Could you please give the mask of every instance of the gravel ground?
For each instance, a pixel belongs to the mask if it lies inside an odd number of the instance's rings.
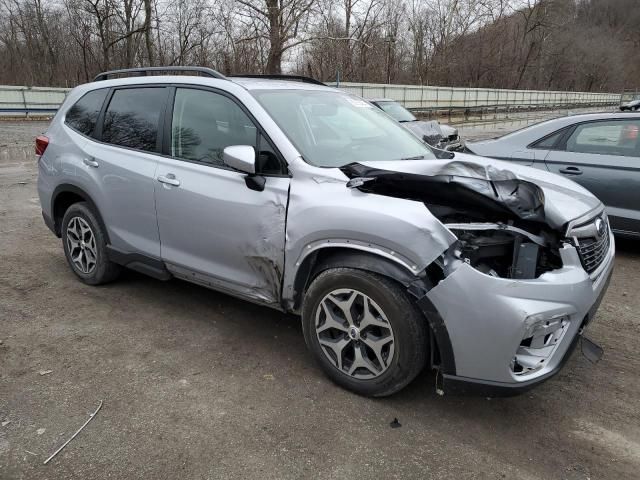
[[[526,395],[505,399],[436,396],[433,373],[425,372],[400,394],[380,400],[362,398],[335,387],[321,373],[306,353],[299,320],[179,281],[160,282],[129,271],[119,282],[99,288],[82,285],[67,267],[59,240],[48,231],[41,220],[36,190],[36,165],[32,152],[32,137],[47,128],[44,122],[0,123],[0,464],[0,479],[112,478],[334,478],[551,479],[637,479],[640,466],[640,350],[637,284],[640,273],[640,250],[636,243],[618,241],[618,259],[612,283],[589,334],[605,348],[605,358],[594,367],[577,350],[559,375]],[[86,420],[102,399],[105,404],[93,421],[47,466],[42,462]],[[463,127],[467,137],[491,136],[505,125]],[[394,417],[403,425],[399,428],[389,428]]]

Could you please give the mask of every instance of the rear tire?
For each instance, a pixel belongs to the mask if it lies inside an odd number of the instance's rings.
[[[303,331],[307,346],[327,376],[339,385],[360,395],[380,397],[390,395],[400,390],[412,381],[424,367],[428,356],[428,331],[425,319],[400,285],[386,277],[361,270],[346,268],[334,268],[322,272],[312,282],[305,295],[302,308]]]
[[[63,217],[61,230],[63,247],[67,261],[73,272],[85,283],[89,285],[98,285],[110,282],[116,279],[121,271],[122,267],[112,262],[108,259],[106,247],[106,235],[96,215],[86,202],[77,202],[68,208]]]

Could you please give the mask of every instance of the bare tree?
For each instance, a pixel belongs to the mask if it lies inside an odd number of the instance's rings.
[[[390,82],[460,86],[535,88],[618,91],[626,87],[637,87],[640,65],[632,60],[640,47],[640,2],[631,0],[0,0],[0,83],[71,86],[86,81],[103,69],[144,65],[194,64],[212,66],[226,73],[299,72],[327,80],[339,77],[341,81]]]
[[[254,20],[262,27],[257,34],[269,40],[269,48],[266,66],[266,73],[279,74],[282,70],[282,60],[284,53],[306,41],[300,36],[306,29],[310,14],[316,0],[290,0],[286,1],[276,0],[236,0],[239,6],[238,13],[242,18]]]

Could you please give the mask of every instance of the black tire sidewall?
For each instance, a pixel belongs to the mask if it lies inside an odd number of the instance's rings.
[[[386,278],[366,271],[344,268],[325,270],[315,278],[305,295],[302,311],[303,329],[306,344],[325,373],[337,384],[356,393],[367,396],[383,396],[392,394],[408,384],[423,368],[426,360],[428,347],[425,320],[408,298],[405,292],[394,282]],[[338,370],[327,358],[318,341],[315,330],[315,313],[321,300],[330,292],[341,288],[347,288],[357,290],[365,294],[375,301],[384,312],[392,328],[395,341],[394,356],[387,370],[379,376],[371,379],[356,379]]]
[[[96,216],[86,202],[80,202],[72,205],[68,208],[63,217],[61,229],[63,247],[66,259],[73,272],[85,283],[92,285],[96,285],[104,282],[108,274],[109,262],[106,252],[106,238],[104,233]],[[86,274],[80,271],[73,262],[68,248],[66,232],[68,224],[75,217],[79,217],[85,220],[89,225],[95,237],[97,257],[96,262],[96,266],[90,273]]]

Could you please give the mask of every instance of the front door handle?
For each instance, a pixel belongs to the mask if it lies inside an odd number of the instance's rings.
[[[99,165],[97,161],[92,157],[87,157],[83,159],[83,163],[88,166],[95,168],[97,168]]]
[[[584,172],[580,169],[576,167],[570,166],[563,168],[559,169],[559,172],[564,174],[571,175],[580,175]]]
[[[180,186],[180,180],[176,179],[174,174],[168,174],[165,176],[158,176],[157,180],[162,183],[167,184],[173,186]]]

